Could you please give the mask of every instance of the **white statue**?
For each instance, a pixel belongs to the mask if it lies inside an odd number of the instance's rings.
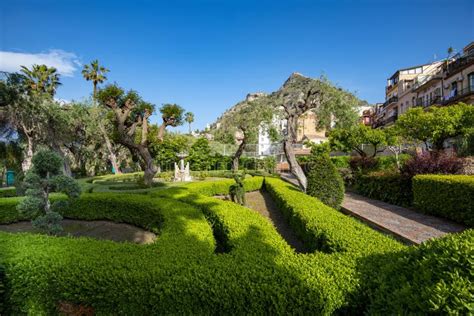
[[[174,181],[178,182],[191,181],[192,179],[190,172],[189,162],[187,162],[186,167],[184,163],[184,158],[188,156],[187,153],[181,152],[183,153],[178,153],[177,156],[180,160],[179,165],[175,162],[175,168]]]

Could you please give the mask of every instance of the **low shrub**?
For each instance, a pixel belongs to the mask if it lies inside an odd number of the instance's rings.
[[[16,188],[9,187],[7,188],[0,188],[0,198],[13,197],[17,196],[17,192]]]
[[[6,296],[7,314],[17,314],[50,315],[57,314],[57,302],[67,302],[93,307],[98,314],[146,314],[167,313],[172,314],[192,310],[200,311],[198,293],[204,293],[201,274],[211,268],[201,266],[200,262],[211,262],[215,246],[215,242],[209,225],[200,211],[191,205],[164,198],[157,200],[131,195],[103,194],[90,194],[82,197],[63,213],[67,217],[90,220],[105,219],[135,224],[141,227],[160,228],[159,237],[155,243],[148,245],[140,245],[107,241],[99,241],[87,238],[60,238],[34,234],[11,234],[0,232],[0,265],[4,266],[8,282]],[[192,283],[196,290],[191,293],[185,294],[191,287]]]
[[[417,209],[425,213],[439,216],[474,227],[474,176],[462,175],[418,175],[413,178],[413,188],[414,204]]]
[[[354,219],[343,214],[324,204],[317,199],[309,196],[304,193],[297,190],[289,184],[277,179],[265,178],[265,188],[269,191],[284,214],[297,235],[301,238],[310,249],[314,250],[318,250],[330,253],[339,251],[346,252],[352,252],[354,256],[361,255],[373,251],[382,251],[392,249],[399,249],[400,244],[391,238],[381,234]]]
[[[352,158],[351,156],[349,163],[350,167],[354,174],[355,173],[367,173],[367,172],[375,170],[377,166],[377,161],[374,157],[369,157],[353,156]]]
[[[317,198],[325,204],[329,206],[337,209],[339,208],[344,196],[344,184],[341,176],[332,163],[328,155],[321,154],[323,155],[313,155],[306,165],[309,167],[307,179],[308,184],[306,193]]]
[[[345,187],[349,187],[353,186],[354,182],[354,175],[351,169],[349,168],[337,168],[337,170],[343,180]]]
[[[0,265],[0,314],[4,315],[3,314],[5,311],[6,306],[4,305],[5,299],[6,290],[5,283],[6,278],[5,277],[5,272],[4,267]]]
[[[425,152],[425,153],[417,155],[406,161],[404,165],[401,170],[402,174],[408,177],[412,177],[418,174],[456,174],[460,172],[463,168],[463,164],[462,160],[452,154],[438,153],[433,153]]]
[[[350,167],[349,162],[351,158],[351,156],[331,156],[330,158],[332,163],[333,163],[336,168],[348,168]]]
[[[363,277],[368,275],[360,264],[368,258],[396,256],[407,248],[400,243],[325,205],[317,199],[276,178],[265,178],[265,187],[274,198],[293,229],[315,254],[296,254],[267,219],[254,211],[231,202],[217,199],[210,196],[226,193],[233,181],[229,180],[191,183],[141,196],[130,194],[96,193],[84,195],[62,212],[65,217],[88,219],[105,219],[127,222],[143,227],[159,228],[159,236],[154,244],[146,245],[101,241],[85,238],[61,238],[30,234],[12,234],[0,232],[0,266],[5,266],[7,314],[57,314],[57,303],[64,302],[93,309],[98,315],[123,314],[143,315],[158,314],[233,314],[355,314],[377,304],[368,305],[372,298],[386,288],[375,281],[387,276],[380,275],[382,266],[370,266],[371,283]],[[247,191],[259,190],[264,180],[258,176],[244,180]],[[18,202],[18,198],[0,199],[0,217],[10,206],[4,201]],[[224,253],[216,254],[216,241],[225,246]],[[450,292],[456,289],[454,283],[448,283]],[[470,251],[462,247],[460,252]]]
[[[200,194],[207,196],[223,195],[227,195],[229,191],[230,186],[236,182],[232,179],[225,180],[206,182],[195,182],[185,185],[186,188],[195,193]],[[247,178],[244,182],[246,192],[249,192],[259,190],[262,186],[264,177],[250,177],[252,178]]]
[[[474,230],[468,230],[460,234],[449,235],[443,238],[429,241],[417,247],[409,247],[400,252],[382,257],[375,261],[371,258],[371,263],[366,258],[360,262],[364,267],[365,274],[370,280],[363,286],[367,286],[370,299],[367,308],[368,314],[381,315],[421,315],[426,314],[449,315],[470,315],[474,309],[474,292],[472,271],[474,271],[474,252],[472,248],[474,241]],[[370,273],[369,269],[380,269],[376,275]]]
[[[413,197],[411,179],[396,173],[373,172],[366,175],[360,174],[356,175],[353,188],[360,194],[370,198],[401,206],[408,206],[412,205]]]
[[[112,185],[108,187],[109,190],[116,191],[138,190],[144,189],[146,189],[151,188],[143,184],[136,184],[130,183],[132,184],[120,185]],[[151,187],[155,188],[156,187],[162,187],[166,186],[166,184],[162,182],[154,182]]]
[[[397,166],[396,157],[393,155],[389,156],[378,156],[375,158],[377,162],[375,169],[379,171],[398,170]],[[411,159],[411,155],[407,154],[400,154],[398,158],[399,160],[400,166],[403,167],[406,162],[410,159]]]
[[[28,220],[25,214],[20,214],[16,208],[16,207],[24,197],[11,197],[9,198],[4,198],[0,199],[0,224],[7,224],[23,220]]]

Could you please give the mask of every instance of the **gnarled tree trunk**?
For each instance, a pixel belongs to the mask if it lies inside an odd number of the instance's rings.
[[[113,151],[113,147],[107,134],[104,127],[100,122],[99,125],[99,129],[100,129],[105,141],[107,149],[109,153],[108,157],[115,171],[115,174],[122,174],[122,173],[117,162],[117,158],[115,152]]]
[[[32,164],[32,159],[34,152],[34,143],[33,138],[29,135],[25,133],[25,135],[27,139],[27,146],[26,150],[25,157],[22,163],[22,170],[24,173],[30,169]]]
[[[244,133],[244,137],[237,150],[233,156],[232,163],[232,170],[233,172],[237,172],[239,169],[239,161],[242,154],[246,146],[247,141],[247,137],[245,135],[245,131]]]
[[[287,135],[283,143],[284,151],[287,160],[289,164],[291,173],[296,177],[299,184],[300,189],[305,192],[307,187],[307,179],[300,165],[298,164],[294,150],[294,144],[296,143],[297,135],[297,123],[298,117],[294,115],[289,115],[287,121]]]

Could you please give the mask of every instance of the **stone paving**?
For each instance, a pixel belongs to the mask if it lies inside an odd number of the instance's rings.
[[[449,233],[453,233],[460,232],[468,228],[464,226],[441,218],[420,213],[413,210],[364,197],[355,193],[350,192],[346,192],[340,211],[357,218],[374,228],[390,234],[403,241],[410,244],[419,244],[429,239],[441,237]],[[290,174],[281,174],[281,178],[297,186],[297,180]]]
[[[351,192],[346,192],[341,208],[342,211],[352,216],[356,217],[381,230],[392,234],[406,242],[414,244],[419,244],[427,240],[434,238],[441,237],[449,233],[454,233],[463,231],[467,227],[436,217],[416,212],[412,210],[398,206],[393,205],[377,200],[373,200]]]

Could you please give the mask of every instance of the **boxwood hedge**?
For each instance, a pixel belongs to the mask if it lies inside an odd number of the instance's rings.
[[[474,227],[474,176],[464,175],[418,175],[413,178],[413,186],[414,204],[417,209],[425,213],[439,216]]]
[[[18,195],[17,194],[16,188],[12,187],[7,187],[9,188],[0,188],[0,198],[10,197],[14,197]]]
[[[413,204],[412,182],[409,177],[405,177],[397,173],[393,173],[373,172],[368,174],[360,174],[355,176],[355,181],[354,188],[358,193],[367,197],[383,201],[389,203],[401,206],[409,206]]]
[[[307,254],[297,254],[282,238],[269,221],[250,209],[211,197],[227,193],[231,181],[193,183],[140,196],[123,194],[86,194],[62,212],[65,217],[88,219],[106,219],[126,222],[157,231],[159,236],[154,244],[140,245],[82,238],[50,237],[41,235],[0,233],[0,265],[5,268],[7,314],[57,314],[57,303],[62,302],[91,306],[97,314],[310,314],[359,313],[369,309],[381,286],[364,272],[370,265],[370,276],[378,276],[381,269],[372,258],[396,256],[408,249],[396,241],[369,228],[354,219],[345,216],[278,179],[253,177],[245,181],[247,190],[266,189],[271,193],[297,233],[315,252]],[[2,216],[2,221],[15,221],[14,206],[18,199],[0,199],[0,213],[7,212],[8,216]],[[220,233],[227,248],[223,253],[216,253],[216,243],[211,226]]]
[[[370,257],[362,259],[359,265],[363,265],[364,277],[368,279],[365,284],[370,301],[367,310],[369,314],[382,315],[418,315],[422,314],[443,315],[471,315],[474,310],[474,253],[473,249],[474,241],[474,230],[468,230],[462,233],[450,235],[443,238],[429,241],[418,247],[409,247],[400,252],[380,257],[376,260]],[[377,274],[372,274],[371,270],[377,266],[379,270]]]

